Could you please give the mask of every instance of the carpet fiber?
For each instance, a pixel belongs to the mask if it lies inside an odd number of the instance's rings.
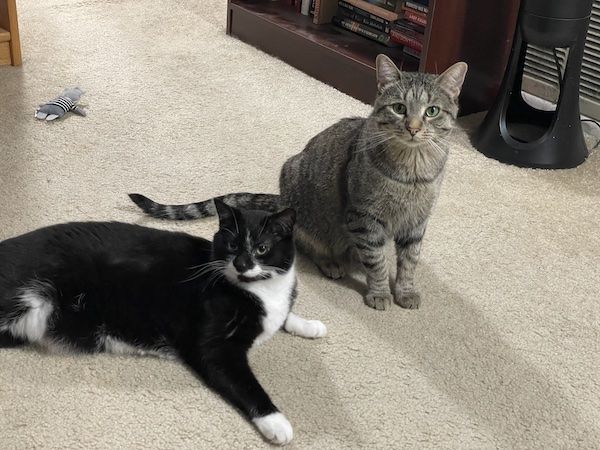
[[[300,260],[298,312],[327,323],[329,337],[312,342],[281,333],[250,356],[258,378],[295,428],[294,448],[595,448],[600,440],[600,296],[600,152],[595,152],[580,168],[566,171],[533,171],[502,165],[475,152],[463,132],[456,132],[443,190],[429,227],[416,279],[424,297],[422,310],[377,312],[362,305],[363,280],[327,281],[306,260]],[[55,222],[75,220],[121,220],[211,237],[217,225],[214,220],[172,224],[143,217],[124,195],[135,190],[163,202],[186,202],[232,191],[276,192],[279,167],[315,134],[344,116],[367,115],[369,107],[224,34],[226,0],[188,0],[161,2],[150,0],[22,0],[18,2],[24,61],[23,68],[0,67],[0,238],[4,239]],[[0,449],[59,448],[261,448],[266,446],[252,426],[177,363],[153,359],[100,356],[45,355],[29,350],[0,350]],[[88,91],[82,100],[89,105],[89,117],[72,116],[51,125],[33,119],[34,107],[76,84]],[[481,117],[471,117],[463,125],[473,125]]]

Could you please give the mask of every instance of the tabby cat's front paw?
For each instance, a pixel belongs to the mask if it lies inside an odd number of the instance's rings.
[[[374,309],[379,310],[384,310],[388,309],[391,305],[392,295],[388,293],[367,293],[364,300],[366,305]]]
[[[403,292],[398,292],[397,290],[394,300],[395,303],[403,308],[408,309],[417,309],[420,307],[421,299],[420,295],[417,291]]]
[[[293,430],[291,424],[283,414],[277,411],[276,413],[272,413],[265,416],[253,419],[253,422],[265,438],[274,444],[281,445],[288,444],[293,438]]]

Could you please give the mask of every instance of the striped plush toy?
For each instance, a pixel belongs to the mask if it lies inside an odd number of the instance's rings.
[[[39,106],[35,113],[35,118],[42,120],[51,121],[63,116],[70,111],[82,116],[86,116],[86,112],[81,106],[77,106],[76,104],[84,93],[80,88],[73,88],[71,89],[65,89],[61,95],[50,101]]]

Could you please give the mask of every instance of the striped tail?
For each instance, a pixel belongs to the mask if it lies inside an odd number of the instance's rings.
[[[153,217],[158,218],[174,220],[192,220],[216,215],[216,209],[212,199],[194,203],[179,205],[166,205],[157,203],[150,199],[140,194],[129,194],[130,199],[147,214]],[[274,213],[280,210],[279,199],[279,195],[271,194],[235,193],[216,197],[231,206],[246,209],[262,210]]]

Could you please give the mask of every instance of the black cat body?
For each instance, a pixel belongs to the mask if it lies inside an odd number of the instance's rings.
[[[177,359],[188,365],[198,376],[251,419],[269,440],[283,445],[292,439],[292,426],[273,404],[254,376],[248,364],[247,353],[251,347],[269,338],[284,325],[286,330],[309,337],[324,336],[324,326],[316,321],[306,321],[290,312],[294,299],[296,285],[292,233],[294,214],[290,209],[274,215],[257,212],[243,212],[220,203],[220,227],[213,242],[188,235],[115,222],[70,223],[46,227],[0,243],[0,345],[33,344],[53,350],[152,355]]]

